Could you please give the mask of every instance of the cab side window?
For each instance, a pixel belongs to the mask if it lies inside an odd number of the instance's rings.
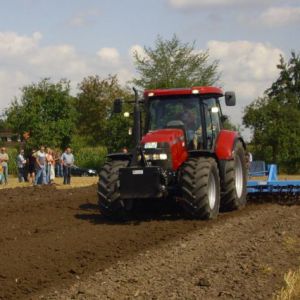
[[[206,148],[208,149],[212,149],[214,145],[216,138],[217,137],[220,130],[220,113],[219,106],[215,98],[211,98],[203,100],[204,112],[205,121],[206,127]]]

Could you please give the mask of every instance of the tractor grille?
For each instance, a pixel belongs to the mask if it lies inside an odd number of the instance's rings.
[[[154,149],[143,149],[145,156],[145,157],[150,164],[151,165],[160,167],[165,170],[171,170],[172,168],[172,158],[169,144],[167,143],[158,143],[158,147]],[[160,160],[159,155],[164,154],[167,156],[166,159],[161,159]]]

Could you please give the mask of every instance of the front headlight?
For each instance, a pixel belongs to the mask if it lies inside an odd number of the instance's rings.
[[[159,154],[159,159],[162,160],[167,160],[167,158],[168,158],[166,153],[163,153]]]
[[[162,153],[158,154],[145,154],[146,161],[147,160],[167,160],[168,158],[167,154],[165,153]]]

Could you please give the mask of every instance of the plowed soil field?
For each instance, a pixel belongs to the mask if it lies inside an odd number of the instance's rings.
[[[210,221],[185,220],[175,211],[171,211],[167,208],[162,210],[152,205],[147,209],[141,210],[138,217],[125,223],[114,223],[106,221],[97,210],[96,185],[77,188],[73,187],[60,189],[55,186],[37,187],[24,187],[0,190],[0,299],[206,299],[270,299],[283,285],[283,276],[286,271],[298,268],[300,264],[300,205],[287,206],[274,203],[248,204],[244,210],[221,214],[216,220]]]

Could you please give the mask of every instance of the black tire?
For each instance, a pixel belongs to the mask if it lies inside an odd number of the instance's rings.
[[[237,142],[234,149],[233,160],[225,162],[225,174],[222,186],[221,209],[227,211],[243,208],[246,204],[247,200],[247,168],[246,163],[245,150],[241,142]]]
[[[132,209],[132,200],[122,200],[120,197],[118,182],[119,178],[119,169],[127,166],[129,161],[121,161],[116,161],[106,162],[101,170],[99,175],[98,190],[98,199],[99,209],[102,215],[108,218],[115,219],[119,219],[123,220],[128,218]]]
[[[180,202],[184,210],[188,217],[200,219],[211,219],[216,217],[219,213],[220,199],[220,181],[218,167],[216,162],[213,158],[201,157],[199,158],[191,158],[185,162],[180,173],[179,183],[181,187],[182,197]]]

